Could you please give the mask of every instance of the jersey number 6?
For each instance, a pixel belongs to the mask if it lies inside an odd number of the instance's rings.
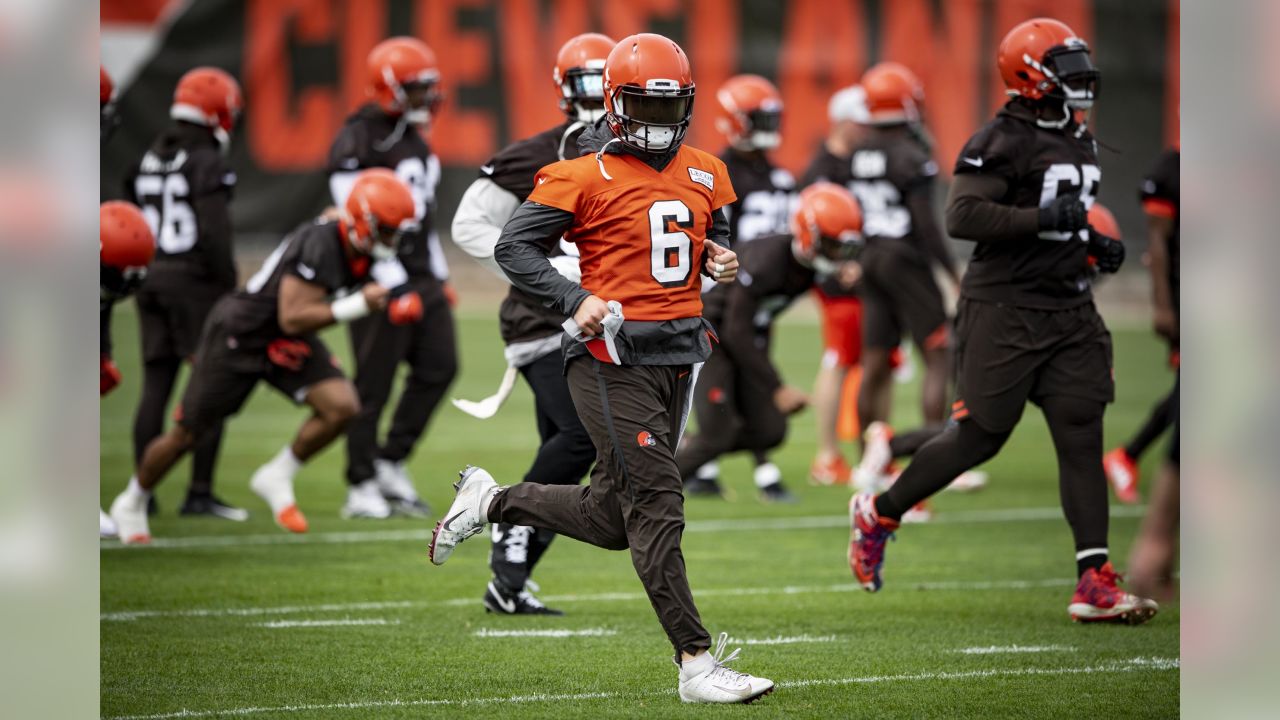
[[[653,203],[648,212],[651,237],[651,275],[663,287],[679,287],[688,282],[692,268],[692,241],[688,235],[678,228],[693,228],[692,211],[680,200],[665,200]]]

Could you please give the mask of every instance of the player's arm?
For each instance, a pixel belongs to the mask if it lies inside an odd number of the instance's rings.
[[[278,303],[279,325],[287,335],[301,335],[313,332],[338,322],[344,322],[359,318],[386,307],[389,293],[386,288],[376,283],[367,283],[358,291],[332,302],[328,300],[329,292],[324,286],[309,282],[293,274],[285,274],[281,279]]]
[[[229,192],[224,188],[194,199],[194,209],[200,234],[200,241],[208,267],[214,282],[227,290],[234,289],[238,283],[233,247],[233,230],[230,219],[229,200]]]
[[[996,242],[1017,240],[1036,235],[1040,229],[1040,208],[1023,208],[1001,203],[1009,188],[1008,181],[997,174],[956,174],[949,194],[945,215],[947,232],[953,237],[978,242]]]
[[[905,204],[911,216],[912,225],[928,255],[944,269],[953,282],[959,285],[959,275],[954,257],[943,233],[937,221],[933,200],[936,181],[934,177],[923,177],[908,190]]]
[[[588,292],[559,273],[547,257],[551,249],[572,225],[575,217],[572,212],[526,200],[515,212],[503,228],[494,249],[494,258],[510,282],[518,288],[567,316],[573,316],[581,303],[591,296]]]
[[[479,178],[472,183],[464,194],[452,222],[452,237],[455,244],[470,256],[505,281],[507,277],[495,259],[495,250],[504,227],[520,205],[519,199],[513,194],[487,178]]]
[[[701,272],[721,284],[732,283],[737,274],[739,263],[736,253],[730,249],[730,224],[723,207],[712,211],[712,225],[705,241],[706,258]]]
[[[1171,285],[1169,279],[1169,264],[1171,260],[1168,248],[1169,240],[1174,231],[1174,219],[1168,215],[1153,213],[1149,210],[1146,216],[1151,278],[1152,282],[1154,311],[1153,324],[1156,332],[1172,342],[1178,342],[1179,331],[1176,314],[1174,310]]]

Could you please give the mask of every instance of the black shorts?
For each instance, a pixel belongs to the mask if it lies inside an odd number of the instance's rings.
[[[1039,404],[1044,398],[1054,396],[1074,397],[1110,403],[1114,398],[1111,336],[1092,302],[1066,310],[1039,310],[961,299],[956,320],[956,395],[952,416],[955,421],[970,417],[988,432],[1006,432],[1016,427],[1028,399]]]
[[[864,348],[892,349],[900,345],[904,331],[909,333],[916,346],[924,350],[946,347],[950,344],[949,326],[943,296],[929,265],[892,250],[869,250],[864,256],[864,279],[862,284]]]
[[[281,338],[273,342],[286,344],[273,346],[274,352],[264,349],[243,349],[236,338],[224,330],[216,320],[209,323],[196,356],[194,366],[179,408],[177,422],[198,434],[204,429],[217,425],[238,412],[259,381],[264,381],[296,403],[303,403],[309,388],[325,380],[345,377],[327,348],[315,335],[293,338]],[[297,363],[291,367],[281,365],[284,349]]]
[[[192,284],[184,289],[170,287],[177,283],[147,283],[138,292],[136,298],[139,317],[143,362],[148,363],[170,359],[189,360],[196,354],[204,325],[212,308],[222,294],[221,289],[198,283]]]

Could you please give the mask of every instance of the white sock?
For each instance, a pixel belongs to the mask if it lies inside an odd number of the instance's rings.
[[[292,451],[291,446],[286,446],[268,463],[282,471],[292,478],[302,466],[302,462],[296,457]]]
[[[767,462],[756,467],[754,473],[754,482],[757,488],[764,488],[779,483],[782,478],[781,472],[777,465],[771,462]]]
[[[480,507],[480,516],[481,522],[487,524],[490,522],[488,518],[488,513],[493,499],[502,488],[500,485],[488,492],[481,502]]]
[[[136,475],[131,477],[124,493],[133,500],[145,503],[150,498],[151,492],[141,487]]]
[[[692,659],[682,661],[680,671],[681,677],[687,679],[696,677],[710,671],[714,666],[714,660],[710,652],[704,652]]]
[[[703,465],[696,470],[695,475],[697,478],[707,480],[718,480],[720,473],[718,462],[712,461]]]

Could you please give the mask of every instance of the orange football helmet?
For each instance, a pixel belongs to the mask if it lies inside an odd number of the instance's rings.
[[[783,105],[782,98],[777,88],[768,80],[758,75],[744,74],[729,79],[716,93],[718,113],[715,123],[716,127],[733,147],[744,151],[775,149],[781,142],[780,129]]]
[[[603,83],[606,118],[613,135],[625,145],[644,152],[665,153],[677,148],[685,137],[691,117],[695,89],[688,57],[678,44],[663,36],[649,33],[642,33],[627,37],[618,43],[610,53],[606,61]]]
[[[1037,100],[1048,97],[1062,100],[1069,109],[1089,109],[1100,92],[1100,74],[1092,63],[1089,46],[1066,24],[1051,18],[1035,18],[1018,24],[1006,34],[998,47],[997,62],[1008,95]]]
[[[368,93],[387,114],[403,117],[407,122],[417,125],[427,125],[442,103],[443,95],[440,89],[440,74],[435,54],[425,43],[413,37],[394,37],[383,41],[373,48],[367,57]]]
[[[847,189],[837,184],[823,181],[809,186],[800,194],[798,206],[792,217],[791,223],[793,255],[802,263],[824,274],[835,273],[841,264],[856,259],[865,243],[862,233],[863,215],[857,200]]]
[[[360,172],[349,194],[340,218],[341,229],[350,246],[358,253],[379,260],[395,257],[403,233],[417,229],[415,204],[410,189],[390,169],[374,168]]]
[[[231,135],[243,107],[243,99],[239,83],[229,74],[215,67],[199,67],[189,71],[181,77],[176,87],[170,116],[174,119],[209,127],[225,153],[229,146]]]
[[[572,38],[559,49],[553,73],[553,80],[560,94],[559,107],[568,116],[584,123],[593,123],[604,115],[603,73],[607,57],[616,44],[610,37],[597,33],[583,33]]]
[[[155,254],[155,240],[151,229],[140,209],[134,205],[123,201],[110,201],[100,205],[100,285],[102,294],[112,298],[124,297],[136,289],[145,278],[147,269]]]
[[[894,62],[881,62],[866,71],[859,82],[865,93],[870,124],[919,123],[923,115],[924,93],[923,85],[915,74],[904,65]]]

